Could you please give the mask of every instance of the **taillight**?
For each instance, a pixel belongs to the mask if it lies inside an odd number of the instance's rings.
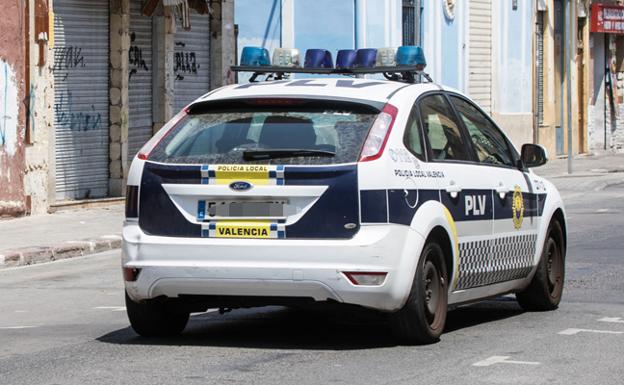
[[[148,159],[149,155],[153,150],[176,126],[188,113],[188,107],[183,109],[176,115],[155,134],[141,149],[137,155],[139,159],[146,160]]]
[[[390,104],[386,104],[375,120],[369,132],[361,152],[359,161],[362,162],[378,159],[382,155],[390,133],[398,112],[398,109],[394,106]]]
[[[126,190],[125,213],[126,218],[138,218],[138,186],[133,186],[127,185]]]
[[[123,276],[124,280],[128,282],[134,282],[137,280],[140,273],[140,269],[138,268],[128,267],[124,267],[122,268]]]

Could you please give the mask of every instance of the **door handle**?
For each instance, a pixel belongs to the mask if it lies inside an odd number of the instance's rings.
[[[497,188],[496,187],[496,192],[499,196],[500,199],[505,199],[506,195],[512,190],[508,187],[504,186],[505,185],[501,182],[499,182],[499,184]]]
[[[453,181],[450,181],[450,184],[446,187],[445,191],[450,194],[451,198],[455,199],[462,190],[462,188]]]

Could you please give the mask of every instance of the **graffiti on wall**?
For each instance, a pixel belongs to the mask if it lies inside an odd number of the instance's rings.
[[[76,105],[73,100],[72,92],[68,90],[61,93],[60,96],[57,94],[54,106],[57,125],[67,127],[73,131],[84,131],[95,130],[101,128],[102,120],[101,113],[97,112],[94,105],[90,105],[90,111],[86,112],[82,111],[77,112],[74,109]]]
[[[82,47],[76,46],[58,46],[54,48],[54,62],[51,70],[54,74],[59,71],[68,71],[65,75],[65,80],[69,74],[69,70],[77,68],[81,68],[86,66],[83,53],[82,55]]]
[[[176,52],[174,54],[174,72],[178,81],[184,80],[185,75],[193,74],[197,74],[200,66],[197,62],[197,57],[196,52],[188,51],[184,49],[186,45],[184,42],[178,41],[174,45],[181,48],[176,48]]]
[[[136,40],[136,33],[132,31],[131,36],[131,45],[129,51],[129,62],[130,66],[129,77],[131,79],[133,75],[137,74],[140,71],[149,71],[146,62],[143,58],[143,53],[142,48],[137,45]]]
[[[0,64],[0,151],[6,152],[9,156],[13,156],[17,150],[18,140],[18,131],[17,127],[18,123],[18,90],[15,81],[15,75],[13,70],[6,61],[2,60]]]

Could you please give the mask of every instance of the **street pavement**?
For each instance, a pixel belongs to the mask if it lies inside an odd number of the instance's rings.
[[[549,175],[562,190],[567,207],[569,243],[566,265],[566,283],[562,305],[556,311],[539,313],[523,312],[510,295],[450,311],[446,329],[439,343],[426,346],[399,346],[392,341],[383,318],[369,312],[338,308],[301,310],[276,307],[237,310],[221,315],[215,311],[193,315],[186,331],[181,337],[149,340],[138,337],[129,327],[125,312],[118,250],[49,263],[0,270],[0,384],[321,384],[623,384],[624,380],[624,243],[622,237],[624,201],[624,181],[594,167],[587,168],[588,176],[570,180],[565,176],[565,166],[554,162],[540,174]],[[610,160],[610,169],[615,170],[622,157]]]

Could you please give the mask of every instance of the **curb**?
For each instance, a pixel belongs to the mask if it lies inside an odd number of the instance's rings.
[[[29,247],[0,251],[0,269],[8,267],[12,267],[29,265],[89,255],[105,251],[117,249],[121,247],[121,236],[117,235],[108,235],[92,239],[77,241],[68,241],[49,247]]]

